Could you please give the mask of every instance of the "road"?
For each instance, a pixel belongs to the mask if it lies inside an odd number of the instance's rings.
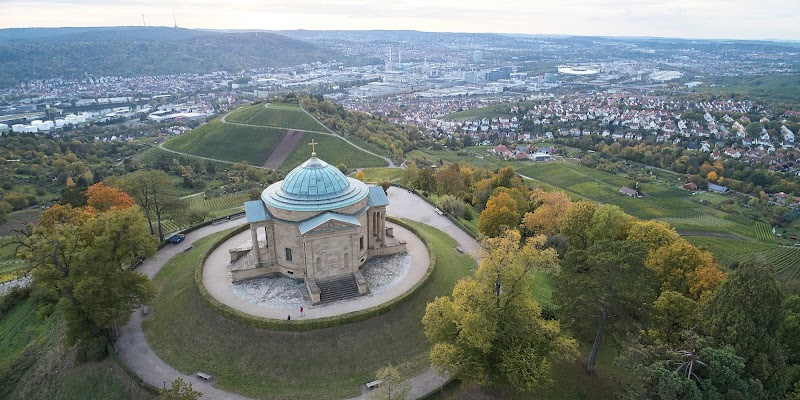
[[[4,294],[8,291],[15,287],[24,286],[28,285],[31,281],[30,276],[26,276],[21,278],[10,281],[0,284],[0,295]]]
[[[145,338],[142,328],[143,314],[140,309],[133,313],[130,321],[119,330],[119,337],[115,343],[122,361],[144,381],[157,387],[162,387],[164,381],[171,382],[177,377],[192,383],[194,389],[203,392],[205,399],[243,400],[248,398],[236,394],[223,391],[192,375],[183,374],[167,364],[156,355]],[[438,228],[456,240],[461,248],[473,255],[477,255],[479,243],[445,217],[436,213],[435,208],[416,195],[401,188],[391,187],[388,192],[390,204],[387,208],[387,213],[392,216],[414,220]],[[145,261],[137,270],[151,279],[173,257],[192,245],[194,241],[217,232],[244,224],[245,220],[240,217],[220,224],[207,226],[186,234],[186,239],[180,244],[167,246],[158,251],[155,257]],[[436,374],[430,367],[418,375],[411,378],[411,390],[407,399],[416,399],[437,389],[447,382],[449,378]],[[366,393],[357,399],[367,399]]]

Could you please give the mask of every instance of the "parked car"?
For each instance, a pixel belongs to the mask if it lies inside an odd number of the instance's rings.
[[[169,241],[173,244],[178,244],[184,240],[185,239],[185,235],[183,234],[176,234],[171,237],[170,237]]]

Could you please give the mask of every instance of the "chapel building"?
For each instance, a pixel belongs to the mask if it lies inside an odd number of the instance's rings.
[[[358,296],[368,293],[367,283],[360,270],[371,256],[386,255],[405,252],[405,244],[392,239],[392,229],[386,227],[386,206],[390,203],[381,186],[369,186],[358,180],[347,177],[337,168],[316,157],[316,153],[312,152],[312,157],[289,173],[284,180],[272,184],[262,192],[260,200],[245,202],[245,211],[251,234],[251,244],[231,251],[230,277],[235,281],[272,274],[278,274],[305,281],[312,303],[319,303],[321,293],[326,289],[324,283],[336,281],[356,285]]]

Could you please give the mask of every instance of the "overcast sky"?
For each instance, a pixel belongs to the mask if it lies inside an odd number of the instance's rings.
[[[506,1],[466,0],[228,0],[0,0],[0,28],[26,27],[97,26],[142,25],[142,13],[148,25],[173,26],[173,10],[179,26],[189,28],[240,29],[297,29],[320,30],[345,29],[408,29],[426,31],[478,32],[587,35],[800,40],[800,0],[512,0]]]

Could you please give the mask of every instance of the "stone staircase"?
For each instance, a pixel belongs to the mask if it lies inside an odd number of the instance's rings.
[[[324,280],[317,280],[317,285],[320,290],[320,304],[328,303],[346,299],[354,298],[359,296],[358,286],[352,273],[344,276],[332,278]]]

